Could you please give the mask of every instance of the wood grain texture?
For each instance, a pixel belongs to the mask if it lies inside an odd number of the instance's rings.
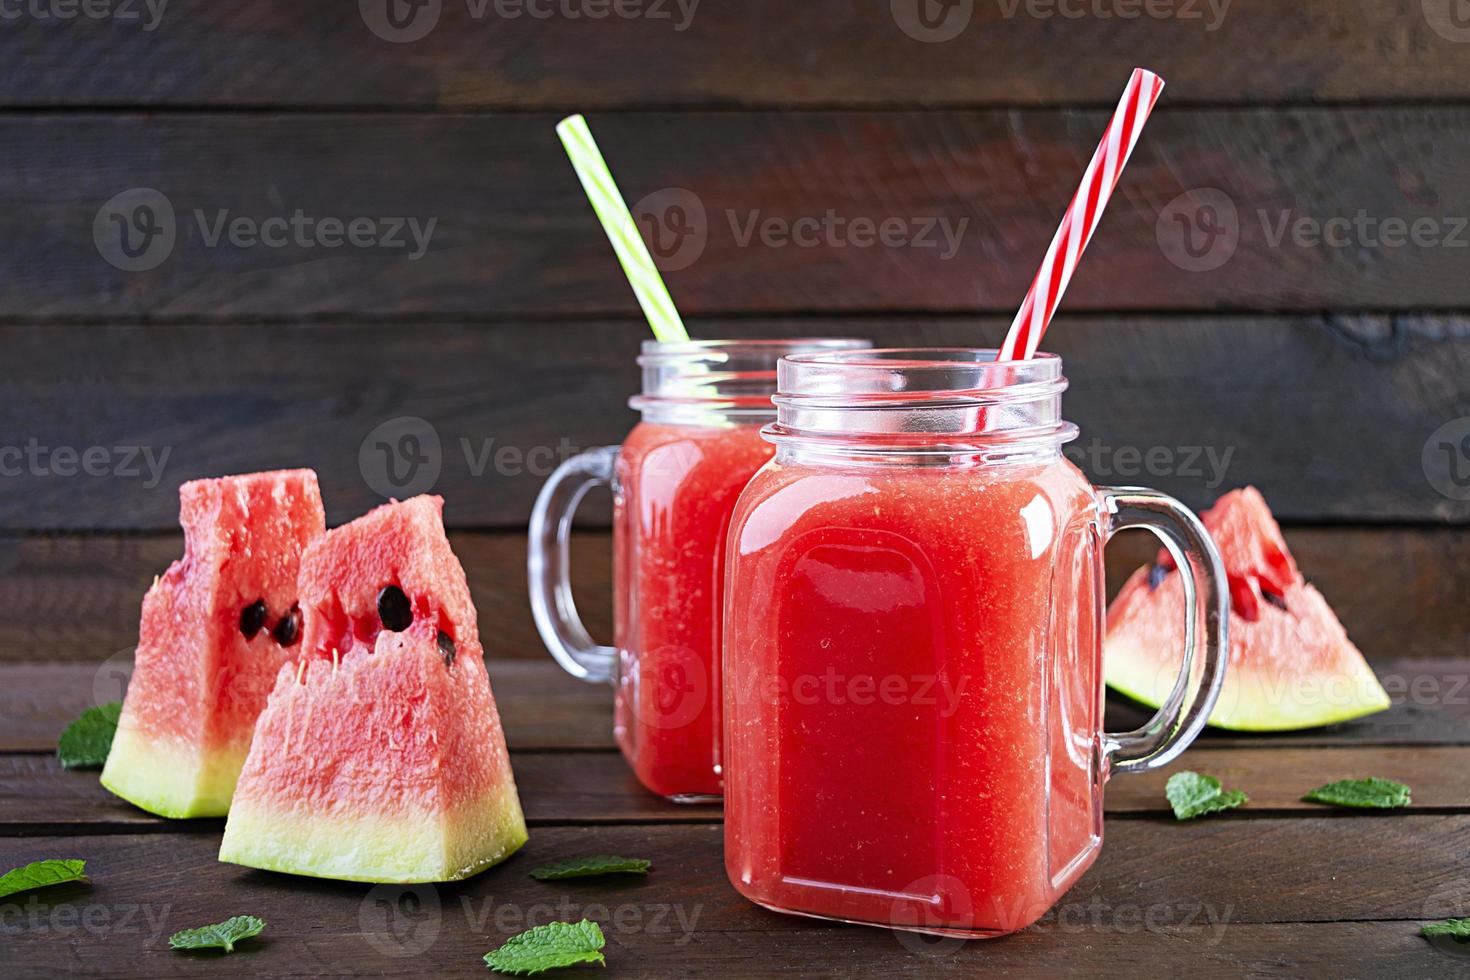
[[[0,117],[0,204],[7,215],[0,264],[7,285],[0,315],[169,316],[636,314],[633,299],[553,133],[556,114],[37,114]],[[917,310],[1010,312],[1019,303],[1104,126],[1104,111],[624,112],[593,120],[599,140],[630,203],[656,223],[673,296],[684,313]],[[1407,309],[1469,307],[1470,107],[1411,106],[1341,109],[1163,109],[1153,117],[1066,298],[1066,310]],[[153,242],[157,267],[131,272],[104,261],[98,242],[118,254],[121,233],[105,203],[135,187],[159,191],[151,222],[130,203],[119,214],[125,227],[173,227],[176,240],[130,232],[133,247]],[[394,235],[387,218],[419,220],[421,249],[403,224]],[[381,223],[359,228],[353,245],[341,226],[360,218]],[[263,223],[291,219],[300,210],[303,230]],[[1181,193],[1206,189],[1224,197],[1180,199]],[[320,236],[322,218],[342,223]]]
[[[1171,811],[1164,795],[1164,784],[1170,774],[1185,768],[1216,776],[1227,788],[1244,790],[1250,797],[1249,808],[1232,812],[1227,819],[1255,819],[1262,815],[1316,818],[1344,813],[1301,801],[1303,794],[1330,781],[1371,775],[1403,782],[1413,788],[1413,804],[1400,813],[1470,813],[1470,746],[1365,747],[1339,744],[1335,747],[1193,748],[1167,770],[1110,781],[1103,799],[1108,816],[1168,817]],[[618,752],[516,752],[511,759],[526,819],[531,826],[719,822],[721,807],[681,805],[666,801],[641,787]],[[218,833],[223,825],[219,820],[170,821],[139,810],[103,789],[94,770],[64,770],[52,754],[0,754],[0,836],[45,833]]]
[[[1463,583],[1470,577],[1470,532],[1460,529],[1291,527],[1286,536],[1301,566],[1333,605],[1354,641],[1371,657],[1380,661],[1405,657],[1463,659],[1470,650],[1470,610],[1462,600]],[[136,642],[141,597],[154,577],[182,554],[182,537],[170,535],[41,535],[0,541],[0,606],[25,613],[0,619],[0,664],[44,660],[97,666],[116,658],[127,661]],[[551,664],[531,618],[526,582],[524,536],[515,532],[452,532],[450,542],[465,567],[492,661],[525,660]],[[573,586],[580,612],[594,636],[611,643],[611,541],[606,531],[574,534],[572,546]],[[1141,533],[1121,536],[1107,554],[1112,590],[1156,552],[1154,539]],[[1401,678],[1397,693],[1408,695],[1409,678]]]
[[[1378,819],[1255,820],[1173,825],[1140,820],[1113,823],[1099,861],[1046,919],[1009,940],[937,948],[880,930],[808,922],[764,911],[739,897],[724,878],[719,826],[538,829],[520,856],[466,883],[405,890],[293,878],[218,864],[213,834],[0,839],[0,866],[61,854],[86,857],[92,883],[45,891],[6,910],[22,927],[7,937],[7,955],[23,976],[126,970],[151,977],[244,971],[253,974],[485,974],[480,956],[529,924],[588,915],[603,924],[610,968],[643,976],[774,975],[785,970],[820,976],[936,976],[999,972],[1022,977],[1057,977],[1087,949],[1089,976],[1136,977],[1140,961],[1162,972],[1213,970],[1221,974],[1445,976],[1456,963],[1416,936],[1419,921],[1454,915],[1470,900],[1470,888],[1452,867],[1470,841],[1470,817],[1425,817]],[[271,928],[248,953],[204,959],[168,953],[165,938],[173,930],[222,919],[245,908],[262,913]],[[538,883],[525,874],[540,863],[598,850],[648,856],[655,867],[645,882]]]
[[[1374,665],[1394,701],[1393,707],[1376,715],[1320,729],[1280,734],[1241,734],[1208,729],[1201,736],[1201,746],[1236,749],[1417,745],[1470,745],[1470,661],[1463,659],[1427,660],[1378,659]],[[488,665],[512,751],[613,750],[611,693],[605,688],[574,681],[548,658],[529,660],[491,659]],[[121,698],[131,666],[128,651],[104,663],[0,663],[0,752],[51,753],[63,729],[87,708]],[[1112,696],[1107,703],[1106,729],[1123,732],[1144,724],[1153,711]]]
[[[509,747],[515,749],[570,750],[603,750],[612,748],[612,701],[610,689],[575,681],[547,658],[537,661],[490,659],[488,665]],[[53,752],[60,734],[70,722],[89,707],[122,699],[131,670],[131,650],[125,650],[103,662],[66,664],[50,662],[0,665],[0,752]]]
[[[614,107],[627,103],[752,105],[873,104],[1018,104],[1112,100],[1134,63],[1149,65],[1170,80],[1173,101],[1323,100],[1398,97],[1462,98],[1469,95],[1449,4],[1363,0],[1129,3],[967,2],[930,6],[933,34],[923,29],[918,2],[855,4],[842,0],[715,2],[648,0],[624,4],[523,2],[434,2],[408,23],[429,33],[416,41],[391,44],[372,32],[354,4],[300,4],[269,0],[224,6],[201,0],[170,0],[155,27],[144,3],[130,4],[136,19],[64,23],[20,16],[5,24],[13,58],[0,76],[0,102],[9,105],[553,106]],[[361,8],[374,14],[386,4],[369,2]]]
[[[554,465],[582,448],[619,442],[637,419],[625,402],[639,384],[634,358],[647,327],[634,320],[514,321],[502,323],[178,324],[0,324],[10,374],[0,393],[0,529],[176,529],[178,484],[187,479],[286,466],[311,465],[320,473],[330,524],[345,522],[387,498],[427,489],[445,495],[450,526],[524,528],[536,494]],[[1165,317],[1063,317],[1049,334],[1048,346],[1067,359],[1065,414],[1082,432],[1065,451],[1100,483],[1151,484],[1200,509],[1231,486],[1257,484],[1282,520],[1470,522],[1470,503],[1435,489],[1470,464],[1455,442],[1425,448],[1440,427],[1470,416],[1470,321],[1462,317],[1185,316]],[[999,343],[1008,320],[997,317],[880,317],[695,321],[696,336],[851,335],[886,345],[982,345]],[[422,418],[423,467],[410,468],[383,427]],[[593,493],[586,508],[592,522],[607,522],[606,493]],[[100,452],[85,472],[80,459]]]

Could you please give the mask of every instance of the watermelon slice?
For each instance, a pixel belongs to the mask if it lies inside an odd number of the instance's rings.
[[[1387,694],[1321,594],[1303,578],[1262,495],[1253,486],[1225,494],[1202,518],[1220,553],[1230,583],[1229,660],[1222,692],[1209,723],[1217,727],[1247,731],[1282,731],[1329,725],[1383,710],[1391,705]],[[1157,563],[1134,572],[1108,610],[1104,670],[1109,687],[1157,708],[1168,695],[1177,676],[1183,646],[1183,585],[1167,552],[1161,551]]]
[[[228,863],[318,877],[386,883],[438,882],[466,878],[506,858],[528,840],[465,575],[445,536],[440,497],[419,497],[385,506],[330,532],[309,549],[302,562],[300,589],[305,628],[301,663],[282,669],[256,731],[226,827],[219,858]]]
[[[179,488],[186,551],[145,594],[134,667],[114,741],[101,778],[108,790],[151,812],[173,818],[225,815],[249,746],[251,734],[281,666],[299,652],[301,617],[296,605],[298,568],[306,544],[324,533],[324,512],[316,475],[308,469],[191,481]]]

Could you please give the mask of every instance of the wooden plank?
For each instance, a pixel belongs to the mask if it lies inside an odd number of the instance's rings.
[[[387,497],[428,489],[445,495],[450,525],[524,528],[536,493],[555,464],[582,448],[618,442],[637,420],[625,403],[639,383],[634,357],[647,326],[631,320],[581,322],[426,323],[94,325],[0,324],[0,339],[13,370],[0,400],[0,529],[176,529],[178,484],[189,478],[294,465],[313,465],[321,475],[330,523],[346,522]],[[1065,451],[1099,482],[1153,484],[1200,508],[1233,485],[1259,485],[1282,520],[1470,522],[1470,500],[1453,489],[1451,464],[1470,469],[1470,459],[1448,458],[1433,437],[1459,451],[1441,427],[1470,416],[1470,319],[1431,317],[1198,316],[1151,318],[1111,317],[1066,319],[1051,330],[1049,344],[1066,359],[1070,386],[1063,408],[1083,432]],[[889,345],[972,345],[999,342],[1005,318],[886,317],[696,321],[701,336],[859,335]],[[408,424],[419,426],[420,466],[393,451]],[[606,493],[589,497],[589,518],[606,522]],[[1430,562],[1416,575],[1433,578],[1439,566]],[[81,469],[86,453],[103,454]]]
[[[361,7],[263,2],[223,6],[202,0],[171,0],[164,5],[128,4],[137,17],[108,23],[16,16],[5,25],[15,56],[0,77],[0,101],[7,105],[247,105],[540,106],[613,107],[624,104],[1023,104],[1113,99],[1132,63],[1149,64],[1170,80],[1172,101],[1301,100],[1468,96],[1457,40],[1466,39],[1443,5],[1387,4],[1372,0],[1128,3],[960,3],[930,9],[932,31],[918,19],[918,2],[851,4],[842,0],[805,0],[798,14],[779,0],[753,0],[740,5],[652,0],[616,5],[589,3],[438,3],[421,5],[400,33],[385,30],[380,3]]]
[[[529,825],[712,822],[720,820],[720,807],[672,804],[642,788],[619,754],[611,751],[592,752],[514,752],[512,759],[524,812]],[[47,833],[218,833],[224,824],[218,820],[169,821],[131,806],[101,787],[96,770],[63,770],[53,755],[0,755],[0,835]],[[1466,807],[1470,811],[1470,792],[1465,793]]]
[[[1461,601],[1462,584],[1470,578],[1470,532],[1454,529],[1290,527],[1286,537],[1306,572],[1332,603],[1353,638],[1369,656],[1382,661],[1412,655],[1422,659],[1461,659],[1470,647],[1470,607]],[[24,611],[22,616],[0,617],[0,663],[44,660],[99,665],[116,656],[126,662],[135,643],[141,598],[152,579],[183,553],[180,535],[39,535],[0,541],[0,608]],[[551,662],[532,622],[526,591],[523,535],[515,532],[451,532],[451,543],[465,567],[492,658]],[[593,635],[611,643],[611,545],[607,532],[586,532],[573,535],[573,585],[581,613]],[[1107,554],[1112,589],[1154,554],[1155,540],[1141,533],[1121,537]],[[1470,701],[1470,690],[1414,692],[1409,687],[1425,670],[1397,664],[1397,674],[1383,678],[1405,701],[1433,703],[1453,694]]]
[[[0,604],[26,613],[0,622],[0,662],[20,660],[74,661],[99,665],[115,657],[128,662],[136,642],[141,599],[152,580],[183,554],[181,534],[159,535],[32,536],[22,539],[0,539]],[[451,545],[464,565],[491,659],[551,660],[535,629],[527,596],[524,533],[451,532]],[[572,548],[573,584],[584,620],[594,634],[611,643],[611,544],[608,532],[574,534]]]
[[[1339,725],[1304,732],[1261,735],[1205,730],[1202,744],[1220,748],[1370,745],[1470,745],[1470,662],[1464,659],[1374,660],[1374,665],[1395,703],[1387,712]],[[488,662],[510,746],[522,750],[612,750],[611,693],[605,688],[574,681],[548,658],[529,660],[492,659]],[[88,707],[121,698],[131,666],[127,652],[104,663],[0,663],[0,752],[51,752],[66,725]],[[1153,711],[1110,696],[1106,721],[1109,731],[1124,731],[1142,724]]]
[[[0,251],[4,316],[190,316],[636,314],[634,301],[552,133],[556,114],[36,114],[0,118],[0,201],[13,247]],[[672,290],[684,313],[911,310],[1010,312],[1023,294],[1104,125],[1104,111],[629,113],[599,119],[598,136],[628,198],[658,223]],[[1067,310],[1325,310],[1470,307],[1464,260],[1470,241],[1470,106],[1344,109],[1180,109],[1156,114],[1067,297]],[[158,192],[143,199],[115,197],[138,187]]]
[[[1437,746],[1301,748],[1287,746],[1251,749],[1193,748],[1167,769],[1137,777],[1121,777],[1108,783],[1104,807],[1110,816],[1166,816],[1171,812],[1162,790],[1169,775],[1181,769],[1193,769],[1219,778],[1227,787],[1245,790],[1251,798],[1250,809],[1237,811],[1230,818],[1253,818],[1261,814],[1319,817],[1333,811],[1300,801],[1304,793],[1333,779],[1378,776],[1408,783],[1415,793],[1409,813],[1470,813],[1470,748]],[[640,786],[620,755],[614,752],[521,752],[513,752],[512,761],[526,818],[531,825],[717,822],[722,817],[719,806],[682,806],[665,801]],[[170,821],[146,813],[113,796],[98,783],[96,771],[67,771],[50,755],[0,754],[0,836],[43,833],[143,833],[218,832],[221,821]]]
[[[510,748],[564,751],[611,749],[612,697],[609,688],[581,683],[562,672],[549,658],[535,661],[492,659],[487,663]],[[88,707],[121,699],[131,667],[130,652],[123,651],[122,655],[101,663],[6,664],[0,667],[0,752],[53,752],[59,736],[66,726]]]
[[[810,922],[766,912],[740,898],[725,880],[719,827],[556,828],[537,831],[522,855],[466,883],[405,891],[289,877],[218,864],[212,834],[0,839],[0,864],[10,866],[45,856],[87,857],[92,884],[60,887],[7,906],[7,963],[31,976],[118,970],[154,977],[197,974],[205,967],[198,959],[168,953],[165,938],[172,931],[252,909],[269,918],[270,930],[246,955],[209,958],[209,973],[483,975],[482,954],[529,924],[588,915],[604,925],[610,967],[649,976],[763,975],[785,970],[820,976],[936,976],[999,972],[1022,977],[1057,977],[1087,951],[1089,976],[1136,977],[1140,961],[1164,975],[1210,967],[1225,975],[1444,975],[1456,962],[1416,936],[1418,922],[1462,912],[1470,890],[1453,868],[1470,839],[1470,817],[1409,817],[1377,820],[1230,821],[1174,826],[1134,821],[1115,824],[1097,864],[1042,923],[1005,942],[933,946],[884,931]],[[537,883],[525,875],[537,863],[595,851],[645,855],[655,864],[646,882]]]

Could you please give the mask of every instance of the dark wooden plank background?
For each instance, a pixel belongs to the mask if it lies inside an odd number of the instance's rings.
[[[544,920],[602,906],[642,917],[609,930],[611,965],[647,976],[805,975],[1059,975],[1085,962],[1091,976],[1208,975],[1441,976],[1460,964],[1415,936],[1417,921],[1470,913],[1463,859],[1470,836],[1470,603],[1470,24],[1463,0],[1162,0],[1130,19],[1118,3],[936,2],[925,29],[917,1],[643,0],[630,17],[511,16],[522,4],[428,3],[417,41],[384,37],[381,3],[171,0],[161,11],[140,0],[106,18],[22,10],[0,26],[0,609],[0,868],[68,852],[91,858],[94,884],[43,894],[24,930],[4,932],[7,970],[204,976],[221,964],[165,953],[160,935],[248,909],[269,909],[271,934],[240,968],[269,974],[480,972],[479,955],[519,927],[474,917],[493,907]],[[1046,342],[1068,360],[1067,414],[1083,428],[1069,452],[1098,482],[1149,483],[1203,508],[1225,489],[1253,482],[1267,494],[1303,568],[1334,605],[1395,699],[1387,713],[1330,729],[1265,738],[1211,732],[1180,762],[1250,788],[1250,809],[1177,827],[1162,809],[1162,773],[1109,786],[1104,856],[1053,917],[1005,943],[918,949],[884,933],[772,916],[738,899],[721,872],[717,810],[673,808],[638,791],[610,744],[608,693],[566,679],[541,651],[525,603],[523,523],[550,462],[625,434],[644,325],[551,129],[562,113],[585,110],[697,336],[862,335],[884,344],[996,344],[1132,66],[1154,67],[1171,82]],[[197,476],[303,464],[319,470],[332,524],[408,489],[387,479],[375,443],[410,420],[439,441],[413,489],[441,492],[492,648],[492,670],[534,839],[528,854],[471,883],[428,891],[424,907],[360,886],[305,882],[216,864],[217,821],[164,825],[52,761],[56,735],[79,710],[122,693],[143,589],[179,552],[177,484]],[[434,223],[420,254],[406,246],[211,240],[218,221],[293,216]],[[655,859],[647,884],[583,890],[534,885],[523,872],[543,859],[619,848]],[[1345,818],[1298,802],[1306,785],[1370,772],[1412,783],[1410,814]],[[594,496],[573,549],[577,596],[593,633],[610,635],[607,506]],[[111,214],[130,220],[143,200],[160,228],[137,263],[126,259]],[[1150,539],[1130,534],[1109,550],[1111,585],[1152,554]],[[144,901],[144,929],[70,924],[75,913],[118,915]],[[853,220],[898,221],[894,243],[853,241]],[[782,236],[812,218],[829,226],[810,248]],[[1141,711],[1116,700],[1109,726],[1138,725]]]

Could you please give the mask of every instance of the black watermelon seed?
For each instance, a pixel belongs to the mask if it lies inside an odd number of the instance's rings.
[[[377,611],[385,629],[394,632],[401,632],[407,630],[414,620],[409,600],[401,588],[395,585],[390,585],[381,590],[377,599]]]
[[[1156,564],[1151,567],[1148,578],[1148,583],[1151,590],[1157,589],[1164,581],[1170,570],[1161,564]]]
[[[298,606],[293,605],[289,613],[278,622],[272,632],[273,637],[278,644],[283,647],[292,647],[300,640],[301,614]]]
[[[1270,604],[1283,611],[1289,611],[1284,597],[1271,591],[1263,589],[1262,594],[1263,598]]]
[[[242,609],[239,620],[239,629],[247,639],[252,639],[257,635],[264,625],[268,611],[263,598],[258,600]]]
[[[454,641],[449,634],[441,630],[438,634],[437,638],[438,646],[447,666],[452,666],[456,655],[456,647]]]

